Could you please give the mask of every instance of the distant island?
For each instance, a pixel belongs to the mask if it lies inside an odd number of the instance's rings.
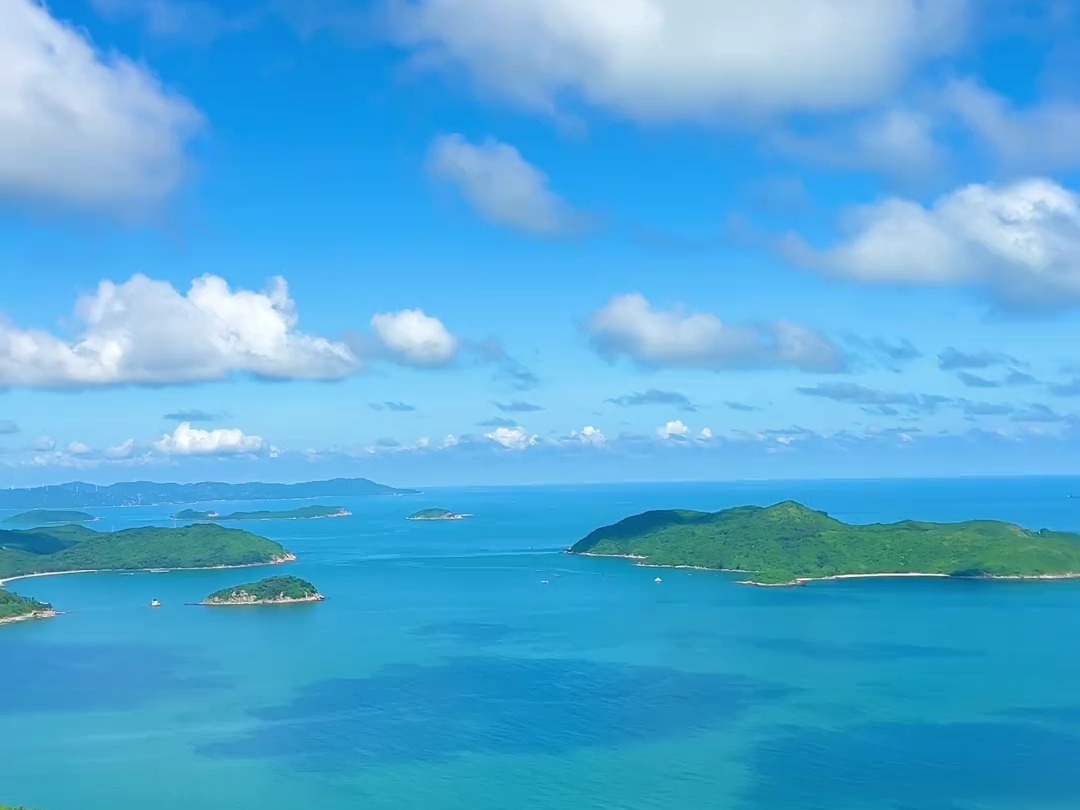
[[[0,625],[12,623],[26,620],[53,617],[56,613],[52,606],[29,598],[20,596],[0,588]]]
[[[252,583],[235,586],[217,591],[209,595],[201,604],[207,606],[283,605],[323,601],[325,597],[317,591],[311,583],[293,576],[280,576],[265,579]]]
[[[182,527],[140,527],[111,532],[98,532],[77,524],[19,530],[0,530],[0,581],[34,575],[88,571],[123,571],[169,569],[195,569],[265,565],[286,562],[296,558],[280,544],[240,529],[223,528],[214,524],[196,524]]]
[[[630,558],[643,565],[740,571],[749,574],[746,585],[794,585],[821,579],[899,576],[934,576],[964,578],[1051,579],[1080,577],[1080,535],[1046,530],[1029,531],[1015,525],[994,521],[972,521],[948,524],[913,521],[862,526],[847,524],[790,500],[770,507],[744,506],[712,513],[678,510],[646,512],[596,530],[567,550],[573,554]]]
[[[469,516],[468,515],[456,513],[449,510],[436,508],[430,508],[417,511],[408,516],[407,520],[418,521],[452,521],[461,520]]]
[[[98,519],[94,516],[83,511],[63,510],[34,509],[8,517],[3,522],[8,524],[27,525],[38,525],[68,523],[79,523],[92,522]]]
[[[351,512],[341,506],[309,506],[291,510],[275,511],[270,510],[234,512],[223,515],[210,511],[199,511],[188,509],[178,512],[171,517],[178,520],[204,521],[208,520],[227,521],[255,520],[292,519],[311,519],[345,517],[351,516]]]
[[[393,488],[363,478],[339,479],[289,484],[259,482],[235,484],[219,482],[186,483],[123,482],[104,486],[81,482],[21,489],[0,489],[0,509],[69,508],[201,503],[212,502],[307,499],[339,497],[418,494],[418,490]]]

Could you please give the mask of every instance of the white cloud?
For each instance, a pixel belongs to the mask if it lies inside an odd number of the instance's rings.
[[[486,438],[510,450],[521,450],[537,444],[539,440],[537,436],[531,435],[524,429],[520,427],[509,428],[505,427],[499,427],[488,433],[484,434]]]
[[[641,294],[623,294],[615,297],[604,307],[593,314],[586,325],[593,347],[601,354],[611,358],[624,355],[645,366],[671,366],[715,370],[762,367],[791,367],[804,370],[825,372],[843,370],[846,361],[839,349],[826,338],[811,329],[785,321],[756,325],[729,325],[708,313],[687,313],[680,309],[664,311],[656,309]]]
[[[528,233],[547,236],[568,234],[582,231],[588,224],[588,218],[571,207],[549,188],[547,176],[523,158],[515,147],[490,139],[475,145],[456,133],[437,137],[431,147],[428,163],[429,172],[438,179],[453,184],[476,211],[489,222]]]
[[[153,444],[153,448],[161,454],[179,456],[199,456],[249,454],[261,451],[264,446],[264,440],[258,436],[245,434],[241,429],[224,429],[204,430],[192,427],[187,423],[180,423],[171,434],[165,434]]]
[[[377,340],[388,355],[401,364],[422,367],[437,367],[446,365],[454,359],[459,347],[460,341],[450,333],[439,319],[425,314],[421,309],[376,314],[371,321],[371,326]]]
[[[571,431],[568,438],[569,442],[578,443],[595,446],[599,446],[606,443],[606,438],[602,431],[593,426],[585,426],[579,431]]]
[[[38,437],[34,444],[33,449],[40,452],[49,452],[55,450],[56,446],[55,440],[51,437],[43,435],[43,436]]]
[[[966,0],[756,0],[397,0],[391,4],[393,31],[401,45],[414,49],[419,65],[463,70],[483,88],[530,108],[553,111],[567,96],[636,120],[718,119],[731,111],[834,110],[870,103],[897,89],[915,64],[952,46],[964,33]]]
[[[700,431],[698,438],[702,441],[708,441],[713,438],[713,434],[710,428],[706,427]]]
[[[792,257],[864,283],[918,286],[966,286],[983,288],[997,303],[1008,306],[1062,306],[1080,304],[1080,196],[1049,179],[1031,178],[1005,185],[973,184],[943,196],[928,207],[904,199],[891,199],[855,210],[848,215],[849,238],[828,250],[815,251],[796,239],[788,241]]]
[[[67,453],[73,456],[84,456],[92,454],[94,452],[92,448],[84,443],[77,441],[72,441],[67,446]]]
[[[1080,104],[1064,100],[1053,100],[1022,108],[1016,108],[1004,97],[971,80],[959,80],[950,84],[943,93],[943,103],[947,110],[958,117],[998,158],[1011,168],[1032,171],[1074,168],[1080,165]]]
[[[135,443],[133,439],[129,439],[121,443],[105,450],[103,455],[106,459],[115,460],[126,459],[131,457],[135,447]]]
[[[299,332],[297,311],[283,279],[275,277],[263,293],[232,289],[219,277],[206,275],[193,281],[187,294],[181,294],[168,283],[137,275],[121,284],[103,280],[95,293],[80,298],[75,309],[76,337],[70,340],[39,330],[23,329],[0,322],[0,385],[51,388],[131,384],[152,385],[220,380],[242,372],[265,378],[338,379],[356,370],[358,361],[344,344]]]
[[[4,56],[4,67],[0,74],[0,196],[50,204],[60,203],[88,209],[134,212],[167,196],[184,177],[186,142],[201,124],[201,116],[186,100],[165,90],[146,68],[119,55],[97,53],[82,31],[51,17],[46,7],[33,0],[6,0],[0,4],[0,51]]]
[[[663,440],[684,438],[689,432],[689,428],[680,419],[668,422],[656,430],[657,435]]]

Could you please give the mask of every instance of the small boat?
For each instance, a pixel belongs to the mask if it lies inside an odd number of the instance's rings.
[[[155,608],[160,607],[161,605],[160,601],[156,599],[153,599],[150,604],[150,607]]]
[[[656,577],[654,580],[655,583],[661,583],[662,581],[663,580],[659,577]]]

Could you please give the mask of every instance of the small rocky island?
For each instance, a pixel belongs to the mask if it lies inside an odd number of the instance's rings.
[[[314,505],[295,509],[278,511],[270,510],[232,512],[224,515],[211,511],[201,511],[186,509],[171,515],[174,520],[203,521],[225,521],[332,518],[351,516],[351,512],[340,506],[322,506]]]
[[[279,576],[265,579],[252,583],[235,586],[217,591],[209,595],[201,604],[205,606],[242,606],[265,605],[283,605],[323,601],[325,597],[309,582],[293,576]]]
[[[97,521],[96,517],[83,511],[69,510],[34,509],[14,515],[4,519],[3,523],[26,526],[54,524],[83,523]]]
[[[48,618],[55,616],[56,612],[50,604],[40,602],[27,597],[23,597],[0,588],[0,625],[35,619]]]
[[[438,508],[430,508],[417,511],[408,516],[407,520],[418,521],[452,521],[461,520],[469,516],[467,515],[453,512],[449,510]]]
[[[944,577],[968,579],[1046,580],[1080,578],[1080,534],[1044,530],[1032,531],[1001,521],[981,520],[956,523],[937,523],[909,520],[890,524],[850,525],[791,500],[768,507],[743,506],[710,513],[686,510],[663,510],[641,513],[591,533],[567,551],[573,554],[630,558],[640,565],[738,571],[746,574],[745,585],[800,585],[814,580],[874,577]]]

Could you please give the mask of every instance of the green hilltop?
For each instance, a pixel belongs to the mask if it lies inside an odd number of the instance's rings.
[[[10,622],[18,619],[52,611],[52,606],[46,603],[39,602],[27,597],[23,597],[0,588],[0,624]],[[1,806],[0,810],[5,810]]]
[[[27,525],[35,525],[69,523],[78,523],[91,522],[98,519],[94,516],[83,511],[65,510],[34,509],[7,517],[3,522],[8,524]]]
[[[183,527],[140,527],[111,532],[98,532],[79,525],[68,525],[21,530],[0,530],[0,579],[31,574],[86,570],[127,570],[181,568],[199,568],[267,564],[291,559],[291,555],[278,543],[242,530],[225,528],[212,524],[197,524]]]
[[[769,507],[743,506],[712,513],[678,510],[646,512],[596,530],[570,548],[569,553],[637,558],[644,565],[681,566],[744,571],[752,584],[795,584],[801,580],[850,575],[914,573],[960,577],[1007,577],[1024,578],[1080,576],[1080,535],[1046,530],[1032,531],[999,521],[970,521],[950,524],[913,521],[862,526],[847,524],[790,500]]]
[[[234,586],[217,591],[209,595],[202,604],[211,606],[224,605],[287,604],[294,602],[322,601],[323,597],[311,583],[293,576],[280,576],[263,579],[257,582]]]

